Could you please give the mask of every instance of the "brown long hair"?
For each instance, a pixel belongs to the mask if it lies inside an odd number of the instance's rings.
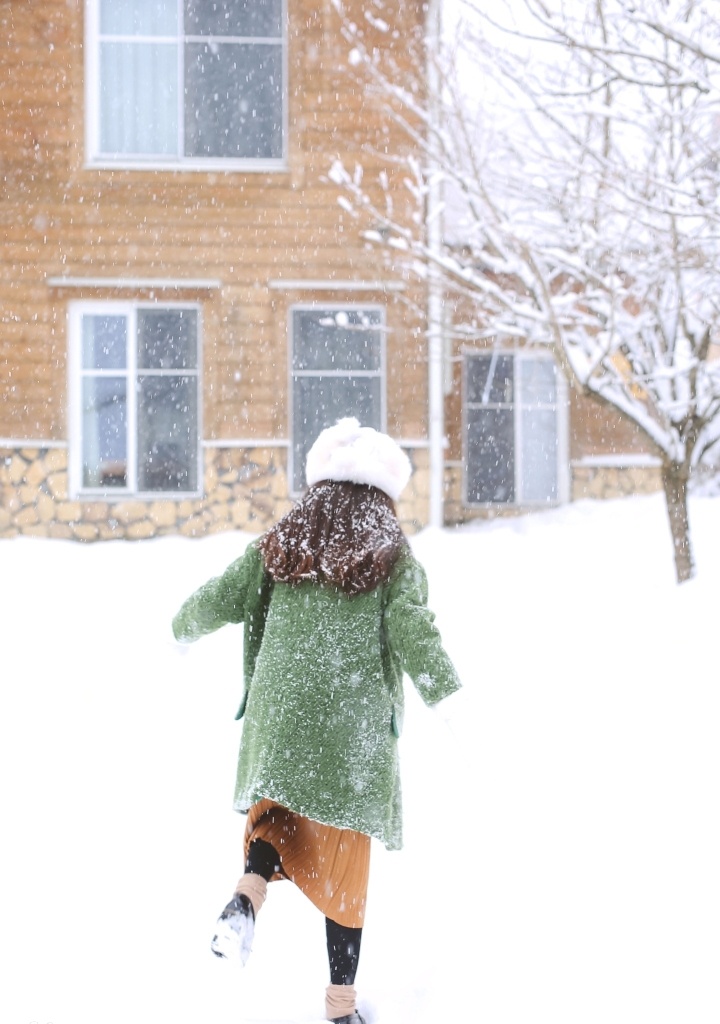
[[[267,571],[277,581],[294,584],[304,581],[333,585],[350,595],[369,592],[387,579],[406,541],[391,498],[383,491],[373,486],[344,482],[321,481],[310,488],[294,507],[263,536],[259,543]]]

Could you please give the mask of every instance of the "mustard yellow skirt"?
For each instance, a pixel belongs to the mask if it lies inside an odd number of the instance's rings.
[[[368,885],[371,841],[368,835],[349,829],[341,829],[315,822],[267,799],[262,799],[249,808],[244,841],[245,858],[252,840],[261,839],[271,844],[279,855],[283,872],[274,875],[272,880],[290,879],[326,917],[345,927],[363,927]]]

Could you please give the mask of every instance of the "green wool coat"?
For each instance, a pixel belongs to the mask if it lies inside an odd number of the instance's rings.
[[[432,706],[461,686],[427,605],[426,573],[407,548],[400,556],[388,581],[369,593],[350,597],[332,587],[308,582],[293,586],[270,580],[257,546],[253,544],[221,575],[204,584],[183,605],[173,621],[173,633],[180,642],[191,642],[229,623],[244,623],[244,694],[237,718],[245,717],[238,761],[234,808],[242,813],[265,796],[311,819],[340,828],[351,828],[378,838],[389,850],[402,847],[401,792],[397,745],[403,713],[403,673],[408,673],[425,704]]]

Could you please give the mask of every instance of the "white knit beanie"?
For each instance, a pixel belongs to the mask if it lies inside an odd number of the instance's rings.
[[[409,480],[412,469],[409,459],[395,441],[387,435],[367,427],[361,427],[356,418],[348,417],[340,420],[333,426],[322,431],[308,453],[306,465],[306,483],[310,486],[323,480],[344,481],[375,486],[389,495],[393,500],[397,500]]]

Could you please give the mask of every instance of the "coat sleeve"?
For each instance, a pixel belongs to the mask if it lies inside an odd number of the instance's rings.
[[[427,705],[432,706],[462,687],[455,668],[443,645],[439,631],[434,622],[435,614],[427,607],[428,589],[426,572],[410,552],[402,556],[390,580],[384,612],[384,632],[391,655],[397,666],[410,677],[420,696]]]
[[[242,556],[232,563],[220,576],[210,579],[187,599],[173,619],[172,626],[175,639],[183,643],[190,643],[230,623],[242,623],[250,613],[250,605],[253,595],[253,587],[258,574],[258,560],[262,556],[252,544]]]

